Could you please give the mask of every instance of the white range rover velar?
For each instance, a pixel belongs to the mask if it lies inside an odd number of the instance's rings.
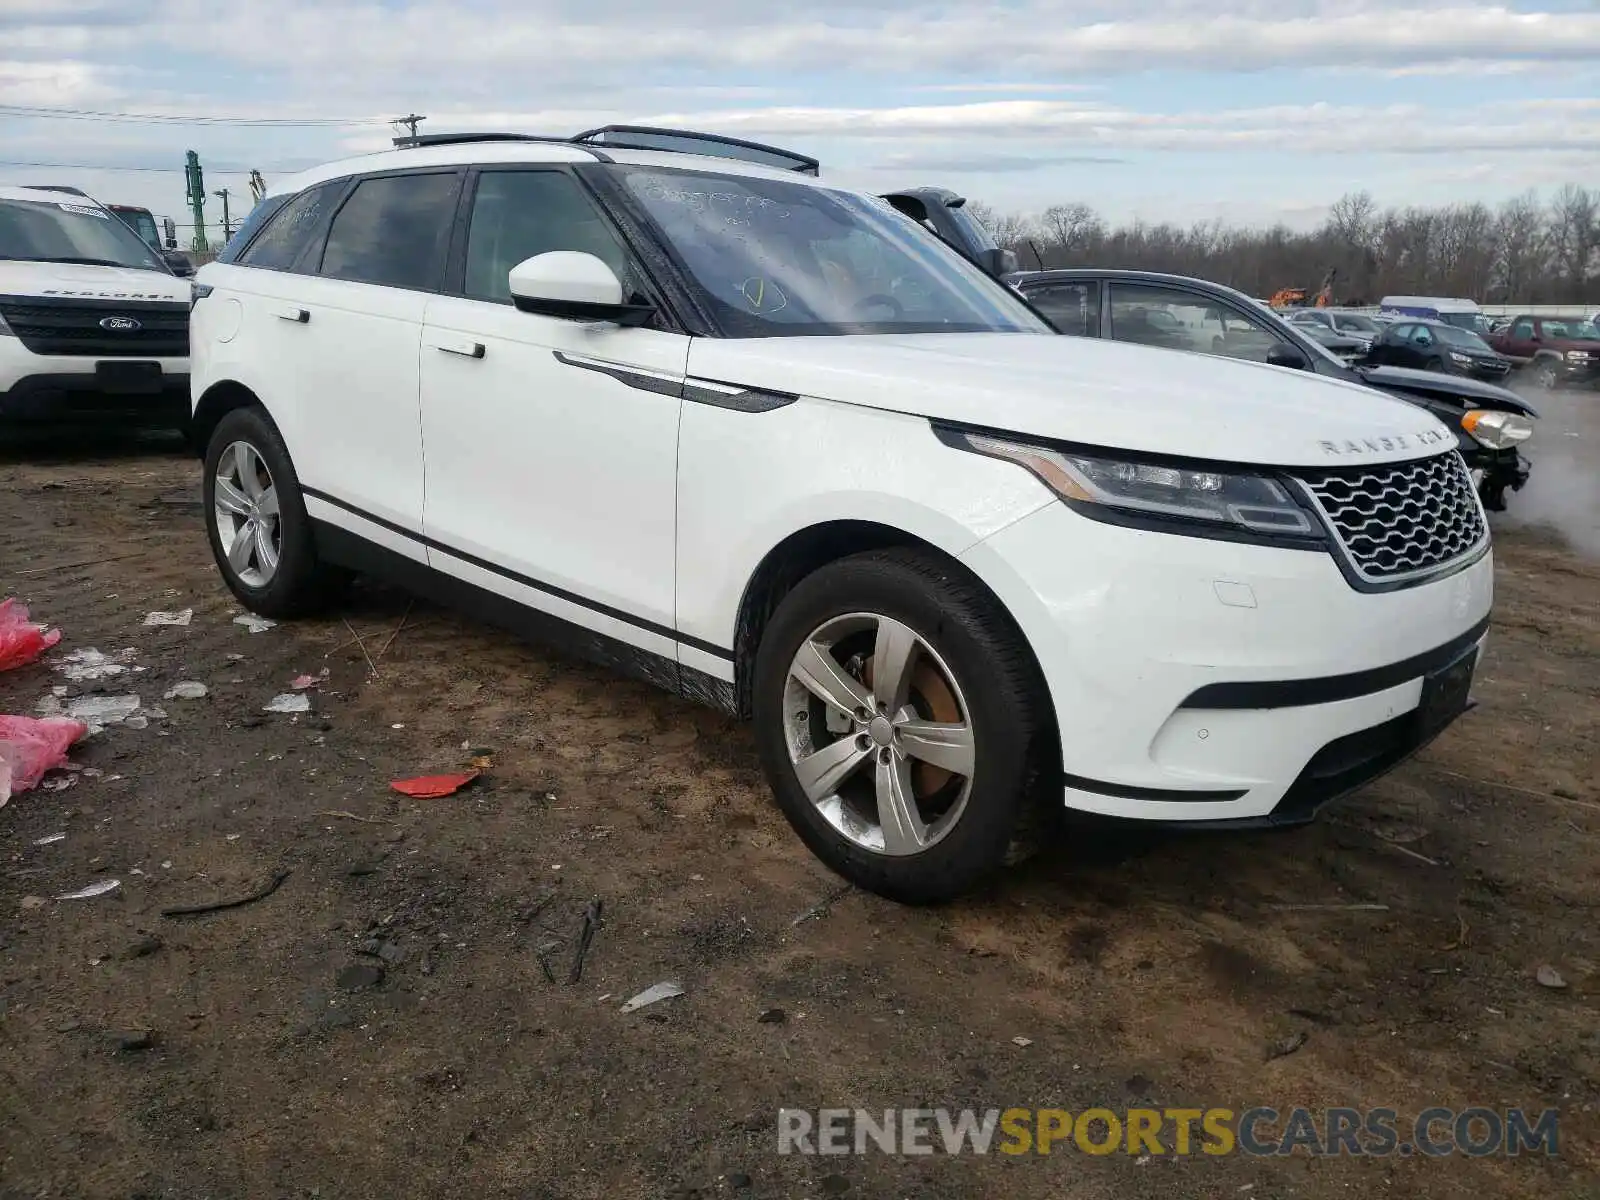
[[[1264,365],[1054,334],[1019,297],[878,199],[825,185],[800,155],[709,136],[615,127],[570,139],[458,134],[313,170],[277,186],[218,261],[200,270],[192,322],[193,390],[212,546],[229,587],[253,611],[287,617],[329,600],[350,570],[370,571],[750,719],[776,799],[808,847],[853,882],[907,902],[954,896],[999,867],[1053,809],[1208,827],[1294,824],[1413,753],[1463,712],[1493,600],[1489,528],[1450,433],[1422,411],[1363,388]]]

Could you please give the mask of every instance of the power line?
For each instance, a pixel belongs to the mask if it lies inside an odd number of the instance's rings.
[[[58,119],[153,123],[285,128],[308,127],[337,127],[359,125],[381,125],[389,123],[380,118],[259,118],[208,116],[196,114],[169,114],[119,113],[106,111],[0,104],[0,115],[34,119]]]
[[[0,161],[0,168],[17,168],[59,170],[79,170],[154,173],[184,173],[184,168],[122,165],[46,162]],[[207,167],[218,174],[231,174],[248,175],[253,168],[281,173],[297,172],[304,167],[275,167],[255,168],[233,167]]]

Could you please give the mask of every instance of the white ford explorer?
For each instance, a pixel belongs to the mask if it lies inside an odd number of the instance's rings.
[[[0,186],[0,425],[114,420],[167,428],[186,424],[189,412],[188,325],[191,293],[188,281],[176,278],[160,256],[113,213],[75,189]]]
[[[806,845],[860,886],[911,902],[968,889],[1003,862],[1041,805],[1185,826],[1292,825],[1411,754],[1469,706],[1468,689],[1492,605],[1491,538],[1452,434],[1416,408],[1371,391],[1285,369],[1054,334],[1021,299],[882,202],[707,137],[717,157],[642,148],[626,128],[571,140],[468,134],[335,163],[279,184],[219,261],[200,270],[191,328],[196,434],[205,448],[206,514],[225,580],[248,608],[292,616],[327,598],[341,575],[373,571],[754,721],[760,753],[780,805]]]

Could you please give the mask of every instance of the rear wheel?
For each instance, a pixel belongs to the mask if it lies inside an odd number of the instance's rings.
[[[1035,732],[1046,723],[1048,708],[1036,666],[1009,618],[973,580],[929,554],[893,549],[858,555],[823,567],[800,583],[782,602],[763,637],[755,667],[754,714],[764,767],[785,816],[815,854],[850,881],[893,899],[915,903],[948,899],[971,888],[1002,865],[1027,821],[1040,754]]]
[[[1548,359],[1540,359],[1533,364],[1533,380],[1539,386],[1546,389],[1554,389],[1558,382],[1558,373],[1555,361]]]
[[[320,606],[343,575],[318,561],[313,535],[291,459],[279,433],[261,408],[249,407],[228,412],[211,435],[205,459],[204,498],[208,532],[215,559],[230,590],[251,610],[274,618],[301,615]]]

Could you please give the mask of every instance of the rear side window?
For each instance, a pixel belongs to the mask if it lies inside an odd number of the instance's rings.
[[[257,222],[256,213],[270,204],[271,200],[264,201],[247,217],[246,226],[236,233],[220,261],[236,261],[241,265],[280,271],[291,271],[311,241],[325,225],[329,202],[341,190],[331,184],[304,191],[267,212],[258,223],[260,231],[252,241],[247,232],[250,222]]]
[[[1513,338],[1528,340],[1534,337],[1534,329],[1532,320],[1523,319],[1516,322],[1512,329],[1511,334]]]
[[[460,177],[458,172],[374,177],[360,183],[334,218],[322,259],[321,272],[323,276],[392,287],[433,290],[440,286],[445,254],[454,218]]]
[[[1098,283],[1091,281],[1055,283],[1029,290],[1024,294],[1050,321],[1061,334],[1095,337],[1100,337],[1100,304]]]

